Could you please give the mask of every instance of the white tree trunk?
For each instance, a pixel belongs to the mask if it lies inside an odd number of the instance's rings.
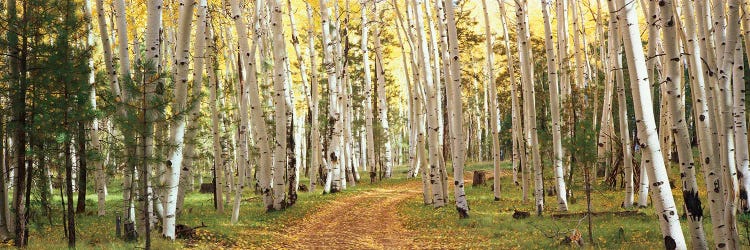
[[[251,112],[252,132],[252,136],[255,141],[259,151],[260,159],[258,163],[260,188],[263,196],[264,207],[268,208],[272,206],[273,202],[270,183],[272,162],[271,157],[271,152],[268,142],[268,134],[261,107],[259,93],[258,83],[256,78],[255,55],[257,42],[251,47],[248,41],[248,34],[247,29],[240,5],[237,0],[231,0],[232,13],[231,17],[234,21],[237,32],[241,57],[241,61],[245,67],[246,73],[239,75],[244,79],[241,94],[243,100],[249,99],[250,109],[256,112]],[[239,207],[241,200],[241,194],[244,183],[240,183],[239,187],[235,189],[236,194],[232,216],[232,223],[236,224],[239,214]],[[241,131],[246,131],[248,124],[245,114],[248,112],[241,112],[246,119],[240,119],[241,123],[239,127]],[[257,27],[257,15],[260,7],[256,4],[256,13],[253,24]],[[244,173],[240,173],[240,180],[244,179]]]
[[[209,102],[211,122],[212,143],[213,161],[213,165],[215,177],[215,192],[217,207],[217,211],[220,215],[224,213],[224,201],[223,197],[224,193],[224,161],[225,161],[222,148],[221,141],[222,136],[220,128],[221,115],[217,104],[217,100],[221,90],[219,88],[219,81],[216,74],[216,70],[215,66],[218,62],[216,56],[216,49],[213,38],[213,33],[209,26],[209,37],[207,37],[208,47],[206,54],[208,57],[207,69],[209,93]]]
[[[384,152],[383,157],[385,178],[390,178],[392,174],[393,163],[392,160],[392,153],[391,138],[389,130],[388,113],[388,104],[385,89],[386,88],[384,62],[383,63],[384,57],[382,51],[380,40],[380,27],[379,25],[375,27],[374,35],[375,34],[375,38],[376,70],[375,74],[377,80],[376,89],[378,97],[378,107],[379,120],[382,132],[382,138],[384,145]]]
[[[375,2],[363,1],[362,6],[363,10],[361,11],[362,19],[362,36],[361,38],[362,60],[365,90],[364,94],[365,98],[364,108],[365,110],[365,122],[367,143],[366,145],[367,167],[374,171],[376,163],[375,156],[375,146],[373,126],[373,121],[374,117],[373,112],[373,106],[372,97],[374,93],[373,91],[371,71],[370,66],[368,40],[369,38],[368,33],[369,25],[367,16],[371,13],[367,10],[367,6]],[[399,41],[401,38],[399,32]]]
[[[287,58],[284,30],[276,27],[283,27],[281,5],[279,0],[272,0],[268,3],[271,10],[271,24],[273,36],[273,68],[274,98],[275,116],[274,120],[276,129],[275,134],[276,138],[274,154],[273,185],[274,202],[273,207],[276,210],[284,209],[290,203],[287,199],[287,193],[285,189],[288,185],[289,175],[290,174],[287,168],[287,144],[288,120],[289,118],[287,100],[287,77],[286,64]]]
[[[197,24],[194,45],[194,53],[193,57],[194,63],[193,74],[192,98],[188,104],[188,119],[187,130],[185,134],[185,148],[183,157],[184,165],[181,169],[180,178],[180,182],[177,200],[177,213],[179,214],[182,209],[186,192],[193,189],[194,185],[189,184],[193,174],[194,167],[196,140],[196,135],[199,129],[200,108],[202,102],[201,94],[206,54],[206,43],[209,38],[207,26],[209,24],[207,21],[207,0],[200,0],[197,12]]]
[[[96,0],[97,18],[99,33],[102,43],[102,48],[106,73],[110,87],[113,93],[118,97],[120,92],[119,85],[119,81],[117,73],[115,69],[110,41],[110,35],[107,30],[105,13],[103,0]],[[106,213],[105,207],[106,195],[106,173],[104,168],[105,164],[99,164],[96,168],[96,185],[98,210],[97,214],[103,217]],[[99,139],[92,136],[92,143],[96,143],[95,148],[100,148],[98,140]],[[93,124],[95,132],[98,129],[98,125],[95,121]],[[96,108],[95,101],[95,94],[92,103]]]
[[[329,103],[328,119],[331,132],[328,133],[328,147],[326,150],[326,169],[327,173],[326,182],[323,193],[340,192],[340,180],[336,176],[340,170],[341,144],[340,138],[342,125],[341,116],[341,111],[339,101],[338,81],[335,59],[333,53],[336,46],[332,35],[336,33],[335,25],[331,24],[330,18],[331,14],[328,5],[327,0],[320,0],[321,16],[321,20],[323,29],[322,36],[324,56],[324,64],[328,77]]]
[[[173,148],[169,154],[170,156],[167,163],[166,188],[167,195],[166,200],[166,214],[163,225],[163,235],[169,239],[174,240],[178,190],[182,165],[183,155],[184,139],[186,128],[186,119],[182,113],[187,109],[187,96],[189,61],[189,46],[193,14],[193,9],[196,2],[192,0],[183,0],[180,6],[178,23],[179,29],[179,37],[177,40],[176,58],[175,63],[176,73],[174,79],[174,98],[175,102],[172,107],[172,111],[175,116],[174,120],[170,126],[170,144]]]
[[[490,127],[491,125],[493,167],[494,171],[493,188],[494,200],[497,201],[500,199],[500,177],[501,152],[499,142],[498,115],[497,92],[495,83],[494,66],[493,60],[494,56],[493,45],[493,38],[486,0],[482,0],[485,24],[487,67],[486,78],[486,82],[485,86],[488,91],[489,99],[489,110],[491,118]]]
[[[514,60],[511,51],[509,33],[507,27],[507,15],[503,1],[498,0],[498,5],[500,10],[502,27],[504,40],[505,54],[508,62],[507,69],[510,79],[511,111],[512,133],[511,138],[513,146],[513,181],[516,186],[520,185],[517,174],[519,170],[523,169],[523,161],[525,164],[525,157],[522,143],[519,143],[522,124],[519,105],[516,90],[517,83],[515,76]],[[523,200],[526,201],[526,189],[523,185]]]
[[[552,114],[552,132],[553,162],[557,193],[558,211],[567,211],[566,189],[563,171],[563,159],[561,131],[559,87],[558,80],[555,50],[552,38],[552,31],[549,11],[549,7],[551,3],[549,0],[542,0],[541,3],[544,20],[545,38],[545,46],[547,53],[547,59],[548,79],[550,98],[550,110]]]
[[[649,78],[647,74],[646,61],[641,45],[637,15],[634,2],[630,2],[626,5],[624,0],[617,0],[617,8],[611,1],[607,2],[611,11],[621,10],[625,12],[620,14],[624,21],[621,25],[626,55],[629,67],[630,79],[638,79],[630,85],[634,99],[634,107],[641,112],[636,112],[636,118],[639,124],[640,135],[645,137],[640,146],[647,151],[646,157],[650,157],[653,163],[652,168],[647,169],[653,187],[654,205],[659,218],[661,228],[666,248],[686,249],[687,248],[679,221],[677,209],[669,185],[666,168],[662,158],[658,157],[660,153],[659,142],[652,107]]]
[[[441,176],[435,174],[440,172],[440,159],[442,156],[442,152],[439,148],[438,125],[437,92],[433,79],[432,65],[430,61],[427,39],[423,23],[422,4],[422,0],[414,0],[412,6],[415,16],[417,48],[419,72],[422,77],[423,81],[416,80],[423,83],[423,88],[427,96],[425,100],[427,115],[427,130],[429,154],[428,159],[421,160],[429,160],[430,178],[432,185],[432,199],[434,207],[441,207],[446,203],[444,198],[446,194],[442,192],[442,180]],[[416,150],[423,150],[421,147]],[[422,122],[419,118],[417,122]]]
[[[534,182],[535,186],[534,191],[536,209],[538,216],[542,214],[544,202],[544,195],[542,175],[536,124],[535,105],[534,99],[535,95],[533,80],[532,52],[531,53],[527,6],[527,2],[525,0],[517,2],[516,22],[517,23],[520,65],[522,70],[524,109],[533,112],[524,112],[524,136],[526,145],[531,149],[531,166],[533,166],[535,179]]]
[[[450,128],[452,149],[452,160],[454,175],[454,194],[456,201],[456,207],[460,218],[464,218],[468,217],[469,208],[464,188],[464,177],[463,173],[464,169],[465,154],[464,137],[462,126],[463,122],[463,115],[461,87],[461,76],[459,54],[459,47],[456,26],[456,21],[454,7],[452,1],[443,1],[446,15],[447,30],[450,48],[451,61],[450,62],[450,77],[446,84],[447,94],[451,100],[447,108],[450,112]]]
[[[740,181],[740,203],[742,206],[740,208],[742,212],[750,212],[750,205],[748,202],[748,192],[750,192],[750,154],[748,151],[748,122],[746,114],[746,101],[745,96],[747,85],[744,80],[740,79],[733,82],[734,103],[735,141],[736,149],[735,153],[738,172],[742,174]],[[742,26],[745,30],[743,35],[746,55],[750,59],[750,13],[748,13],[750,1],[742,1]],[[735,67],[735,71],[739,74],[745,66],[743,61],[740,66]]]
[[[684,105],[680,99],[685,93],[681,90],[682,76],[684,72],[681,64],[677,26],[677,17],[673,10],[677,9],[670,0],[662,0],[660,4],[662,20],[666,20],[662,29],[666,59],[666,90],[667,95],[662,98],[669,98],[669,110],[671,114],[671,121],[672,129],[676,141],[679,159],[682,184],[682,189],[692,240],[693,247],[698,248],[707,248],[707,244],[702,224],[702,209],[700,200],[698,196],[698,188],[695,173],[692,150],[690,142],[689,133],[686,123]]]
[[[311,67],[310,96],[311,125],[310,140],[312,157],[311,155],[310,184],[309,190],[313,191],[317,183],[317,174],[319,169],[321,169],[322,160],[320,142],[320,135],[318,119],[319,110],[318,109],[318,82],[316,61],[316,55],[314,43],[315,39],[312,12],[312,8],[309,3],[306,3],[307,17],[311,27],[308,27],[308,49],[310,57]]]

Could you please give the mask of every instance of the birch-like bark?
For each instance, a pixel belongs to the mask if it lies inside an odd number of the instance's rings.
[[[125,0],[115,0],[113,4],[116,22],[118,42],[119,60],[120,77],[126,81],[130,80],[130,62],[128,48],[129,45],[128,40],[128,27],[127,23],[126,14]],[[127,97],[122,98],[127,100]]]
[[[710,132],[712,128],[710,122],[709,108],[706,102],[706,79],[704,76],[704,65],[701,59],[701,51],[696,32],[697,32],[694,7],[695,1],[691,1],[683,4],[683,15],[685,15],[684,37],[683,39],[687,52],[690,69],[690,78],[692,97],[692,101],[694,105],[695,121],[700,152],[700,164],[703,170],[707,189],[707,196],[709,203],[713,230],[714,246],[718,248],[718,244],[725,242],[722,238],[721,230],[722,232],[723,216],[721,215],[723,196],[718,192],[713,192],[714,184],[719,185],[719,174],[713,171],[716,167],[718,161],[710,161],[714,157],[712,148],[714,147]]]
[[[340,179],[334,178],[335,172],[339,171],[340,165],[341,143],[340,138],[342,125],[340,120],[341,112],[339,101],[338,81],[335,59],[333,53],[336,46],[334,42],[333,36],[337,31],[329,19],[331,15],[327,0],[320,0],[321,21],[323,29],[322,36],[324,56],[324,64],[328,78],[329,102],[328,121],[329,119],[329,131],[327,135],[328,148],[326,150],[326,169],[327,175],[324,189],[324,193],[336,192],[340,191]]]
[[[664,25],[662,31],[666,59],[666,95],[662,98],[669,98],[668,103],[671,116],[672,131],[676,141],[679,159],[684,202],[687,212],[690,232],[693,247],[702,249],[707,248],[707,244],[702,224],[702,210],[701,203],[698,193],[698,187],[696,179],[691,145],[685,117],[685,111],[681,99],[684,93],[681,89],[682,77],[684,73],[681,64],[679,45],[679,41],[677,35],[677,20],[679,17],[675,15],[674,10],[676,9],[673,2],[669,0],[661,0],[659,4],[661,16]]]
[[[516,187],[520,184],[518,180],[518,171],[522,169],[525,162],[524,145],[520,141],[520,135],[522,124],[519,105],[516,90],[517,83],[515,75],[514,60],[511,51],[509,33],[507,27],[507,15],[504,1],[498,0],[498,4],[500,13],[504,41],[505,53],[507,60],[507,65],[510,82],[511,108],[512,124],[512,128],[513,160],[513,180]],[[524,184],[522,188],[524,203],[527,199],[527,190]]]
[[[98,29],[102,44],[102,48],[106,73],[110,87],[117,97],[119,91],[119,84],[117,72],[115,68],[112,54],[112,50],[109,38],[110,34],[107,30],[106,20],[103,0],[96,0]],[[103,217],[106,213],[105,200],[106,202],[106,194],[105,190],[106,182],[106,173],[104,168],[105,164],[99,164],[95,163],[97,202],[97,214]],[[101,152],[101,147],[99,144],[98,133],[92,131],[92,136],[91,138],[93,147]],[[95,88],[92,88],[92,97],[91,101],[94,108],[96,107],[96,101]],[[92,125],[94,131],[98,131],[98,123],[95,121]]]
[[[429,160],[430,177],[433,193],[432,201],[434,207],[441,207],[445,204],[444,193],[435,191],[436,190],[442,190],[442,176],[436,175],[440,170],[440,157],[442,157],[442,152],[439,148],[438,122],[437,95],[437,90],[433,80],[433,74],[429,54],[426,35],[423,23],[422,4],[422,0],[414,0],[412,6],[415,16],[417,48],[419,71],[422,78],[423,87],[427,97],[425,101],[427,113],[427,130],[429,154],[428,160]]]
[[[287,103],[287,76],[286,65],[287,55],[284,35],[282,18],[283,14],[279,0],[272,0],[268,3],[271,10],[271,25],[273,36],[273,68],[274,98],[275,116],[274,120],[276,129],[275,134],[276,138],[274,154],[274,162],[273,177],[274,185],[273,190],[274,200],[273,209],[278,210],[284,209],[288,204],[286,188],[290,173],[287,168],[287,150],[288,116],[289,118]]]
[[[167,196],[163,229],[164,236],[171,240],[175,240],[175,228],[178,191],[183,158],[183,153],[186,125],[187,121],[183,113],[187,108],[188,70],[189,72],[189,46],[194,6],[195,0],[183,0],[179,10],[179,21],[178,19],[179,37],[176,43],[175,69],[176,73],[174,79],[174,98],[175,102],[172,107],[172,111],[175,116],[170,128],[170,143],[172,147],[169,159],[166,164],[167,170],[166,188]]]
[[[721,119],[721,123],[718,127],[722,137],[719,143],[722,147],[721,155],[723,168],[725,172],[725,177],[731,185],[726,187],[727,192],[725,201],[726,205],[725,218],[727,225],[728,246],[732,249],[739,249],[739,243],[736,220],[736,216],[737,202],[739,198],[739,190],[737,182],[737,175],[734,152],[734,122],[733,117],[732,74],[735,63],[735,53],[742,53],[736,51],[739,35],[739,16],[740,0],[732,0],[728,2],[726,34],[724,40],[717,39],[717,42],[721,41],[719,47],[724,47],[723,56],[720,56],[720,66],[718,71],[719,79],[718,89],[720,93],[717,98],[720,105]],[[722,12],[724,7],[722,2],[718,7],[716,12]]]
[[[310,27],[308,27],[308,50],[311,64],[310,99],[311,125],[310,141],[311,147],[311,155],[310,186],[309,190],[313,192],[318,182],[317,177],[318,170],[322,168],[322,160],[320,142],[320,135],[318,119],[319,110],[318,105],[319,96],[318,91],[318,73],[316,63],[317,62],[314,41],[315,41],[312,8],[309,3],[306,3],[307,16]]]
[[[380,29],[380,24],[374,27],[375,41],[376,65],[376,72],[375,73],[377,81],[376,85],[376,89],[378,97],[378,116],[381,128],[382,134],[381,136],[384,144],[384,172],[385,178],[390,178],[392,173],[393,164],[392,159],[392,153],[391,138],[389,129],[388,114],[388,107],[387,98],[385,90],[385,78],[384,59],[381,46]]]
[[[239,45],[241,61],[245,67],[246,73],[239,75],[244,79],[241,94],[245,100],[249,99],[250,109],[251,110],[252,134],[258,148],[260,157],[258,164],[259,174],[258,172],[260,186],[265,208],[270,208],[273,203],[270,184],[272,161],[270,148],[268,144],[268,134],[260,102],[259,90],[256,75],[255,56],[257,45],[255,41],[251,47],[248,41],[248,33],[247,29],[240,5],[238,0],[230,1],[232,11],[232,15],[237,33]],[[236,194],[232,216],[232,224],[237,223],[242,190],[244,183],[240,182],[239,188],[235,190]],[[240,118],[241,123],[239,127],[242,131],[246,131],[248,124],[246,116],[246,112],[242,112],[245,119]],[[256,4],[256,13],[253,23],[257,30],[258,15],[260,7]],[[245,178],[241,175],[240,181]]]
[[[183,158],[184,163],[184,167],[181,168],[179,189],[177,199],[177,215],[182,209],[186,192],[192,189],[194,185],[190,185],[194,172],[194,167],[196,140],[196,135],[199,129],[200,110],[202,97],[201,92],[202,88],[206,54],[206,44],[209,37],[207,27],[209,23],[207,17],[207,0],[200,0],[196,13],[197,19],[194,46],[194,51],[193,60],[194,66],[192,74],[193,83],[190,103],[188,103],[188,117],[187,130],[185,133],[185,146]]]
[[[654,206],[659,218],[662,233],[664,237],[664,243],[666,248],[686,249],[687,248],[679,221],[677,209],[669,185],[665,163],[660,156],[660,147],[652,107],[649,78],[647,70],[645,57],[641,46],[639,26],[634,1],[626,4],[624,0],[617,0],[617,8],[612,1],[608,1],[610,11],[625,12],[619,15],[624,18],[620,25],[622,29],[623,39],[629,70],[630,79],[637,79],[631,86],[632,93],[634,97],[634,107],[641,112],[636,112],[636,118],[640,130],[639,135],[645,136],[645,140],[640,143],[644,151],[648,151],[646,157],[650,157],[653,163],[652,167],[647,169],[653,188]]]
[[[494,170],[493,188],[494,200],[497,201],[500,199],[500,187],[501,183],[499,178],[500,174],[501,152],[499,143],[498,116],[497,92],[495,82],[495,76],[493,72],[494,66],[493,60],[494,56],[493,45],[493,38],[486,0],[482,0],[483,11],[484,13],[487,62],[486,82],[485,86],[488,90],[489,100],[489,109],[491,120],[490,124],[491,128],[493,168]]]
[[[610,129],[612,127],[611,100],[612,89],[615,81],[617,85],[618,107],[621,143],[625,168],[625,177],[624,181],[626,186],[625,198],[623,202],[623,207],[632,207],[634,198],[633,189],[633,182],[632,155],[630,152],[630,144],[627,113],[627,109],[625,97],[623,68],[622,57],[623,52],[619,27],[619,21],[616,15],[611,15],[609,26],[609,41],[608,52],[606,57],[609,61],[607,63],[610,67],[607,73],[608,82],[607,93],[605,97],[605,104],[609,109],[609,113],[603,113],[602,119],[602,126],[606,125],[606,129],[610,138],[614,136],[614,130]],[[647,190],[644,197],[647,198]]]
[[[746,114],[746,101],[744,93],[746,93],[747,84],[743,79],[739,79],[733,82],[734,104],[735,141],[736,148],[735,154],[738,172],[741,173],[740,182],[740,203],[742,207],[738,208],[743,212],[750,212],[750,204],[748,201],[748,194],[750,191],[750,152],[748,152],[748,122]],[[748,13],[750,1],[742,1],[742,22],[744,43],[746,56],[750,57],[750,13]],[[739,74],[744,68],[744,62],[740,65],[735,67],[735,71]]]
[[[221,116],[217,103],[220,92],[219,83],[216,72],[218,62],[216,56],[216,47],[211,26],[208,27],[207,49],[206,53],[207,57],[207,69],[209,93],[209,101],[211,124],[213,161],[213,165],[215,176],[215,194],[217,207],[217,211],[220,215],[224,213],[224,176],[224,157],[221,142],[222,137],[220,128]],[[210,17],[208,17],[207,25],[210,25]]]
[[[460,218],[468,218],[469,207],[464,189],[464,175],[465,147],[463,129],[463,115],[461,87],[461,72],[459,56],[459,48],[456,25],[456,20],[454,8],[452,1],[443,1],[446,17],[447,30],[449,42],[451,59],[450,64],[450,78],[446,81],[446,90],[447,94],[451,100],[446,108],[450,111],[450,128],[452,151],[452,160],[454,176],[454,194],[456,201],[456,207]]]
[[[528,19],[528,3],[524,0],[516,2],[517,6],[516,16],[520,63],[522,71],[524,109],[531,112],[524,112],[524,136],[526,145],[531,149],[531,164],[534,170],[534,191],[536,211],[538,215],[542,214],[544,202],[544,195],[542,175],[536,124],[536,116],[534,110],[536,110],[534,98],[535,94],[533,79],[532,53],[531,52]]]
[[[602,53],[602,67],[605,71],[605,87],[603,100],[601,120],[597,146],[597,151],[598,167],[606,168],[609,162],[611,152],[612,134],[614,131],[610,130],[612,119],[612,109],[614,82],[615,74],[613,68],[617,67],[613,63],[613,58],[617,53],[617,48],[621,45],[618,32],[616,34],[617,26],[617,20],[614,14],[610,14],[608,21],[608,29],[607,37],[610,38],[607,47],[607,51]],[[606,40],[602,30],[602,40]],[[594,171],[594,178],[596,178],[596,171]],[[600,13],[599,18],[603,18]],[[600,20],[602,23],[604,20]]]
[[[367,143],[366,148],[367,167],[371,169],[375,169],[376,162],[375,159],[375,146],[373,126],[373,121],[374,117],[373,112],[373,104],[372,100],[373,92],[372,79],[370,66],[368,41],[369,37],[368,31],[369,29],[368,16],[370,12],[367,10],[367,6],[375,2],[363,1],[361,14],[362,26],[361,44],[362,54],[362,60],[365,90],[365,101],[364,105],[365,113],[365,122]],[[399,34],[399,40],[401,39],[400,32]],[[409,78],[407,74],[407,79]]]
[[[549,10],[551,3],[549,0],[542,0],[541,2],[544,21],[545,37],[545,48],[547,52],[547,59],[548,79],[550,98],[550,111],[552,114],[553,160],[554,170],[556,184],[558,208],[559,211],[567,211],[566,189],[563,171],[563,159],[560,117],[560,107],[559,88],[557,70],[557,65],[554,45],[552,38],[552,31]]]

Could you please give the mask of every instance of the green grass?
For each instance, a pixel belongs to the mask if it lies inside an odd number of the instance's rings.
[[[639,209],[640,215],[622,217],[610,215],[593,217],[593,228],[594,242],[589,242],[587,236],[587,221],[580,216],[554,220],[548,215],[556,213],[555,196],[545,196],[544,217],[538,217],[533,214],[533,196],[528,203],[522,203],[520,187],[512,186],[511,177],[507,174],[501,177],[501,201],[495,201],[489,183],[485,186],[475,187],[467,184],[466,191],[470,207],[470,218],[459,220],[453,205],[454,201],[452,187],[449,196],[450,201],[445,207],[436,209],[422,204],[421,195],[414,196],[398,207],[398,212],[407,229],[416,231],[417,242],[431,242],[432,246],[447,248],[518,249],[573,248],[570,244],[562,244],[562,239],[575,229],[581,232],[588,247],[600,249],[662,249],[662,239],[657,218],[652,207]],[[284,228],[292,225],[307,215],[320,209],[335,199],[351,196],[376,187],[394,185],[415,180],[405,179],[406,167],[400,166],[394,170],[394,178],[373,184],[363,175],[362,183],[336,194],[322,195],[320,186],[314,193],[300,193],[297,204],[281,212],[266,213],[257,195],[245,191],[238,224],[230,224],[232,204],[226,204],[225,213],[219,214],[213,208],[212,196],[208,194],[190,193],[185,200],[185,212],[178,218],[177,223],[195,226],[205,223],[208,227],[200,230],[198,241],[178,240],[174,242],[163,239],[158,231],[152,234],[153,249],[172,249],[190,247],[201,249],[211,249],[231,247],[242,248],[268,248],[283,236]],[[78,249],[131,249],[143,247],[143,240],[134,244],[125,242],[115,236],[115,216],[120,213],[121,195],[117,181],[111,181],[107,204],[107,215],[102,217],[96,216],[96,194],[90,190],[87,199],[87,209],[94,213],[76,215]],[[68,247],[62,229],[62,217],[59,196],[55,196],[52,205],[53,226],[49,225],[46,218],[37,211],[33,213],[30,229],[29,249],[60,249]],[[595,212],[608,211],[625,211],[620,206],[625,192],[620,188],[612,190],[602,185],[595,185],[592,194],[592,206]],[[572,187],[576,198],[569,200],[569,213],[585,212],[586,202],[581,183],[583,177],[577,176],[577,183]],[[704,229],[710,244],[712,240],[710,221],[702,175],[699,175],[700,194],[704,205]],[[492,171],[492,163],[485,162],[466,165],[466,172],[477,170]],[[530,218],[519,220],[511,218],[514,210],[532,212]],[[739,223],[741,244],[748,246],[744,224]],[[682,207],[682,195],[678,188],[673,190],[678,207]],[[686,221],[682,220],[683,231],[689,244],[690,237]],[[679,176],[679,168],[673,167],[670,176]],[[502,169],[509,171],[511,167],[508,162],[503,162]],[[546,175],[546,187],[552,184],[551,175]],[[677,209],[682,214],[684,209]]]
[[[219,214],[213,209],[213,194],[201,194],[193,191],[186,196],[183,215],[178,216],[177,223],[195,227],[203,223],[208,227],[200,229],[199,237],[196,241],[178,240],[173,242],[163,238],[159,231],[152,232],[152,249],[175,249],[189,247],[200,249],[212,249],[230,247],[244,248],[251,247],[258,248],[271,244],[277,235],[282,233],[283,227],[288,226],[309,213],[313,212],[335,199],[355,195],[360,192],[384,185],[393,185],[403,182],[403,179],[386,180],[375,184],[369,184],[369,177],[366,182],[361,183],[354,187],[349,187],[346,191],[322,196],[322,188],[318,187],[315,192],[301,192],[295,205],[283,211],[265,213],[260,197],[248,191],[244,192],[238,224],[230,224],[232,204],[225,204],[225,213]],[[101,217],[96,215],[96,194],[90,186],[86,200],[88,213],[76,215],[77,249],[128,249],[141,248],[145,245],[143,237],[137,242],[126,242],[116,237],[115,224],[116,216],[121,214],[122,197],[117,181],[109,182],[110,193],[107,197],[106,207],[107,215]],[[49,224],[47,217],[38,211],[38,204],[34,209],[30,223],[29,249],[67,249],[67,242],[62,228],[63,218],[59,196],[55,195],[52,202],[52,217],[53,225]],[[308,179],[302,179],[301,183],[308,183]]]
[[[399,211],[409,229],[421,232],[430,240],[440,242],[447,246],[457,241],[449,238],[458,238],[459,244],[453,246],[463,248],[526,249],[568,248],[574,246],[561,243],[565,236],[569,236],[574,229],[580,231],[587,246],[599,249],[663,249],[663,240],[656,215],[652,206],[638,210],[643,214],[632,216],[601,215],[593,217],[593,243],[588,240],[587,221],[582,216],[559,219],[554,219],[549,216],[556,213],[556,198],[552,196],[545,196],[545,205],[544,216],[540,217],[536,216],[532,196],[527,204],[522,202],[520,187],[512,186],[512,176],[501,176],[502,188],[501,201],[495,201],[490,185],[477,187],[465,186],[470,208],[470,218],[460,220],[454,208],[452,187],[450,193],[451,201],[445,207],[436,209],[431,206],[425,206],[420,197],[409,200]],[[595,185],[592,194],[592,207],[594,212],[609,211],[626,211],[620,206],[624,195],[624,189],[611,190],[603,185]],[[580,183],[576,183],[575,190],[576,201],[569,200],[569,213],[586,212],[586,198]],[[712,237],[709,213],[704,189],[700,193],[704,206],[704,228],[710,245]],[[492,163],[468,164],[466,171],[483,170],[492,171]],[[680,214],[684,214],[681,190],[672,189]],[[531,212],[531,216],[526,219],[512,219],[512,213],[516,210]],[[741,244],[748,246],[744,224],[739,223]],[[690,234],[687,227],[687,222],[684,218],[681,222],[685,237],[690,246]],[[679,168],[673,167],[671,176],[679,176]],[[509,163],[503,162],[503,169],[509,169]],[[551,180],[546,180],[545,187],[552,185]],[[705,189],[703,182],[699,180],[699,185]]]

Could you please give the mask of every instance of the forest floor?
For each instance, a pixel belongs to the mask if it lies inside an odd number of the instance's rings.
[[[297,248],[354,249],[412,249],[416,247],[415,232],[405,228],[400,217],[397,213],[399,206],[407,200],[420,194],[418,183],[412,181],[403,184],[374,188],[354,196],[332,201],[323,208],[310,214],[286,229],[287,234],[279,240],[282,247]]]
[[[153,249],[413,249],[523,249],[578,248],[563,240],[578,233],[583,236],[586,246],[598,249],[656,249],[662,247],[662,239],[653,207],[625,209],[620,207],[624,191],[620,188],[611,188],[601,184],[595,185],[592,194],[592,208],[601,214],[593,217],[593,242],[588,239],[585,213],[586,201],[579,181],[568,185],[576,194],[569,199],[569,212],[557,212],[553,196],[545,196],[544,216],[537,216],[532,212],[533,198],[524,203],[519,186],[512,185],[510,163],[504,162],[500,176],[492,176],[492,163],[485,162],[468,165],[465,172],[466,192],[470,208],[468,219],[458,219],[451,184],[446,206],[438,208],[423,204],[421,180],[405,178],[406,169],[401,167],[394,169],[394,178],[373,183],[364,180],[342,192],[322,195],[320,188],[312,192],[301,192],[296,204],[283,211],[266,212],[260,197],[248,191],[244,193],[238,224],[230,223],[232,203],[227,203],[224,213],[217,213],[213,206],[212,195],[193,192],[186,197],[185,204],[186,209],[178,219],[178,223],[193,226],[204,224],[208,227],[197,229],[193,239],[180,239],[173,242],[160,237],[159,229],[152,233]],[[78,249],[131,249],[142,248],[144,242],[124,242],[115,235],[114,226],[115,218],[121,209],[121,194],[113,184],[107,200],[107,216],[99,217],[92,212],[76,215],[78,243]],[[51,217],[35,212],[30,219],[30,249],[63,249],[67,245],[61,228],[62,220],[59,196],[54,196]],[[471,186],[471,175],[476,170],[488,172],[488,184]],[[501,178],[501,199],[495,202],[491,187],[492,178]],[[738,222],[743,246],[748,246],[750,230],[744,222]],[[91,191],[86,203],[89,211],[96,209],[96,195]],[[531,216],[524,219],[512,218],[515,210],[531,212]],[[704,228],[711,243],[710,218],[704,216]],[[680,188],[672,188],[677,204],[682,204]],[[686,219],[681,221],[686,239],[690,239]],[[562,218],[552,218],[558,214],[567,215]],[[673,176],[680,176],[675,166]]]

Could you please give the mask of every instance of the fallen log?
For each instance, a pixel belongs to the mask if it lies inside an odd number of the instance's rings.
[[[594,216],[610,215],[625,216],[637,216],[644,215],[646,214],[639,211],[633,210],[629,210],[627,211],[612,211],[596,212],[592,212],[591,215]],[[554,219],[556,219],[574,217],[582,217],[587,215],[586,211],[580,213],[573,213],[553,214],[550,216]]]

